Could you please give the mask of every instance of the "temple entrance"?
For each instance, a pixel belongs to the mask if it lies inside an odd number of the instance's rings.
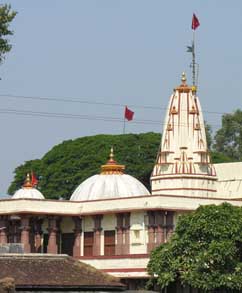
[[[73,256],[73,251],[74,241],[75,237],[74,239],[74,233],[63,233],[61,236],[61,254],[68,254],[69,256]]]
[[[20,219],[15,219],[10,221],[9,220],[8,229],[8,243],[21,243],[21,223]]]

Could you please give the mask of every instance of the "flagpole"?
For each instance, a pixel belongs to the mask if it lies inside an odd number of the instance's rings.
[[[187,51],[192,53],[192,62],[190,66],[192,67],[192,79],[193,87],[196,87],[196,82],[198,78],[198,75],[196,79],[196,66],[199,64],[196,64],[195,47],[195,31],[200,25],[200,23],[198,19],[194,13],[193,14],[192,21],[192,25],[191,27],[193,31],[192,46],[193,47],[187,47],[188,50]]]
[[[192,54],[192,74],[193,86],[197,85],[196,84],[196,70],[195,65],[196,67],[195,54],[195,30],[193,30],[193,40],[192,49],[193,47]]]

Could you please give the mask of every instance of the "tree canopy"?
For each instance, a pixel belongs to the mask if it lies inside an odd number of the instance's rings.
[[[242,111],[238,109],[233,113],[229,114],[224,114],[222,118],[222,127],[217,131],[214,139],[215,139],[214,149],[218,152],[230,157],[235,160],[237,160],[241,161],[242,159]]]
[[[2,63],[5,57],[5,54],[10,51],[12,47],[7,38],[7,36],[11,35],[14,33],[13,32],[9,27],[11,22],[14,18],[16,16],[16,12],[11,10],[11,6],[6,4],[2,5],[0,5],[0,63]]]
[[[160,134],[156,133],[146,133],[142,134],[108,135],[99,135],[79,138],[74,140],[69,140],[55,146],[40,159],[28,161],[15,169],[15,178],[8,190],[9,194],[13,194],[17,189],[21,187],[25,178],[27,173],[33,170],[40,179],[38,187],[46,198],[61,198],[69,199],[75,188],[83,181],[89,177],[100,172],[100,166],[106,163],[109,155],[111,146],[113,146],[115,158],[119,163],[126,165],[126,173],[135,177],[149,188],[149,179],[156,157],[160,142]]]
[[[176,281],[182,282],[181,284],[190,286],[204,291],[215,290],[222,293],[224,289],[235,290],[242,290],[242,209],[226,203],[219,206],[212,205],[208,206],[201,206],[194,212],[181,216],[178,221],[175,231],[170,241],[162,245],[153,251],[148,266],[149,273],[154,277],[152,282],[156,282],[163,288]]]

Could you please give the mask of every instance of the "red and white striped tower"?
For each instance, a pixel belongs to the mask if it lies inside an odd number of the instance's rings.
[[[198,97],[196,95],[196,86],[187,86],[185,73],[182,73],[182,84],[176,88],[170,99],[166,115],[161,143],[156,162],[151,178],[152,194],[160,194],[186,196],[216,197],[216,183],[217,179],[214,167],[211,162],[207,146],[204,121],[201,108]]]

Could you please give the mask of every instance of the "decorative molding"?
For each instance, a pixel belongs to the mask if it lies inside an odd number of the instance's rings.
[[[145,272],[148,270],[145,268],[122,268],[120,269],[101,269],[101,271],[106,272]]]
[[[89,260],[90,258],[90,260],[94,259],[92,260],[101,259],[124,259],[129,258],[133,259],[138,258],[149,258],[149,254],[128,254],[124,255],[118,255],[106,256],[102,255],[96,256],[82,256],[78,257],[78,259]]]

